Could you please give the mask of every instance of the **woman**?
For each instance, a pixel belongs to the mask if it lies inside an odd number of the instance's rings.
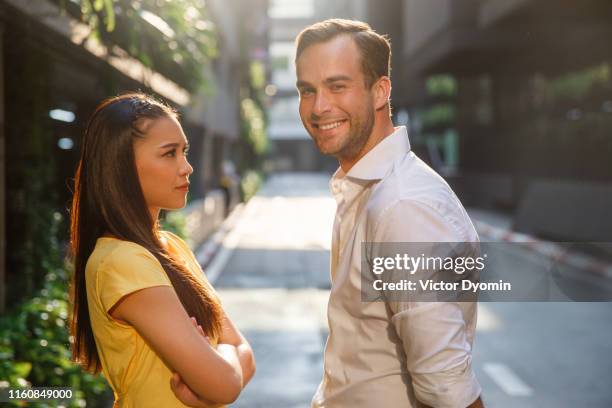
[[[92,373],[102,372],[115,393],[115,408],[217,406],[234,401],[255,371],[253,353],[248,343],[225,314],[215,293],[186,244],[174,234],[159,229],[159,210],[184,208],[192,168],[187,160],[188,142],[177,119],[177,112],[144,94],[127,94],[103,101],[92,116],[86,130],[76,175],[71,217],[71,242],[74,265],[71,293],[73,312],[70,326],[74,359]]]

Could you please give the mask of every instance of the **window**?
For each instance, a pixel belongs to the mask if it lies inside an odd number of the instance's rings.
[[[313,0],[272,0],[270,6],[268,13],[270,18],[306,18],[314,16],[314,4]]]

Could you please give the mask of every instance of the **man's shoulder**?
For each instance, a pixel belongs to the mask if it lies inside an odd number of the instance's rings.
[[[382,213],[391,206],[403,203],[428,206],[437,209],[446,206],[456,206],[459,202],[452,189],[444,179],[414,153],[410,152],[401,161],[397,162],[386,176],[374,187],[367,206],[368,215],[377,215]]]
[[[365,209],[368,226],[375,226],[391,214],[395,217],[399,216],[408,218],[417,213],[428,213],[444,223],[450,223],[458,226],[460,230],[472,230],[473,226],[462,204],[446,181],[437,173],[417,156],[411,152],[402,160],[396,163],[388,174],[373,189]]]

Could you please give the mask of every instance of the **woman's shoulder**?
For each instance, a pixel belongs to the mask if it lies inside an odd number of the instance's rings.
[[[90,258],[93,264],[100,266],[110,266],[119,267],[132,265],[136,263],[141,266],[161,267],[161,265],[155,256],[145,247],[132,241],[128,241],[110,237],[99,237],[94,250]],[[191,250],[185,241],[175,234],[169,231],[160,231],[161,238],[169,241],[174,248],[179,247],[183,252],[190,253]]]
[[[134,242],[108,237],[100,237],[97,241],[94,251],[89,259],[99,267],[97,268],[111,266],[118,268],[135,264],[142,266],[148,265],[154,267],[161,266],[153,254],[143,246]]]
[[[157,258],[144,247],[133,242],[112,238],[102,238],[97,241],[96,248],[90,259],[91,263],[87,265],[87,279],[105,311],[109,310],[123,297],[138,290],[156,286],[172,286],[171,282]]]
[[[116,238],[106,237],[99,237],[96,243],[95,251],[101,251],[113,256],[121,255],[138,254],[142,253],[147,254],[151,254],[145,247],[141,245],[131,241],[123,240]]]

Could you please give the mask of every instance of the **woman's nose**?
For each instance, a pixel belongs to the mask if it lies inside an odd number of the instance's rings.
[[[189,175],[193,173],[193,168],[185,156],[184,162],[181,168],[181,174],[185,174]]]

